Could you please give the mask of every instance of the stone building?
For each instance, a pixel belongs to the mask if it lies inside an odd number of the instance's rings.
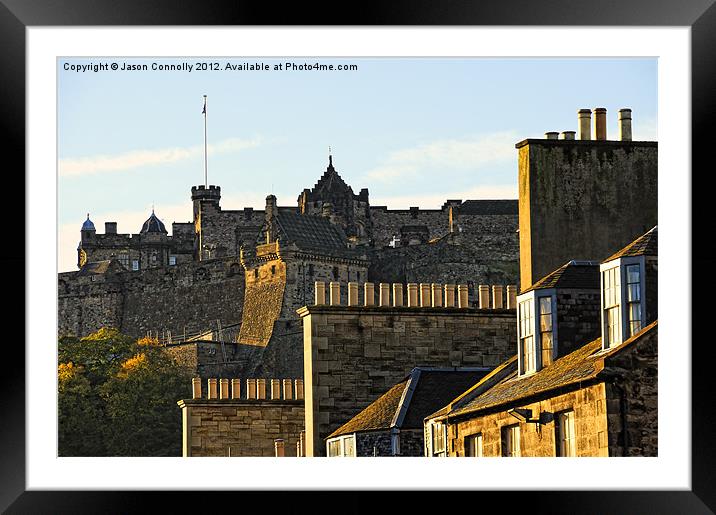
[[[192,382],[193,398],[177,401],[182,413],[183,437],[183,457],[194,457],[299,456],[303,455],[303,430],[304,418],[303,387],[301,379],[281,379],[250,378],[245,380],[209,378],[206,382],[206,390],[202,389],[202,380],[196,377]],[[280,454],[276,452],[280,446]]]
[[[523,316],[523,306],[518,297],[520,315],[518,353],[453,401],[425,419],[426,456],[654,456],[658,455],[657,370],[658,358],[657,285],[657,231],[655,227],[600,264],[600,297],[592,300],[584,298],[585,320],[593,319],[594,306],[601,313],[599,325],[601,336],[574,349],[558,345],[549,350],[556,360],[538,359],[546,354],[543,340],[542,352],[523,352],[530,346],[523,341],[527,338],[540,339],[535,335],[547,325],[540,320],[543,316]],[[562,324],[570,319],[551,312],[549,327],[556,341]],[[572,304],[556,302],[556,309],[579,310]],[[522,302],[537,302],[528,298]]]
[[[518,164],[520,254],[520,288],[524,289],[569,259],[585,260],[592,259],[603,260],[616,248],[621,248],[657,223],[658,142],[632,141],[631,109],[619,110],[619,140],[607,140],[605,108],[595,108],[592,128],[590,109],[579,109],[577,140],[573,131],[564,131],[560,140],[556,132],[547,133],[545,139],[527,139],[517,143]]]
[[[87,214],[87,219],[82,225],[80,242],[77,249],[78,255],[78,268],[82,268],[86,263],[109,260],[116,260],[127,270],[139,270],[174,265],[192,260],[194,243],[194,236],[191,223],[172,223],[173,233],[170,237],[163,223],[152,210],[150,217],[146,220],[138,234],[117,234],[117,222],[105,222],[105,234],[97,234],[94,224]]]
[[[116,222],[107,223],[105,234],[97,234],[90,220],[82,228],[80,250],[84,256],[79,271],[58,274],[58,332],[85,335],[107,325],[133,336],[155,335],[204,379],[223,364],[229,374],[300,376],[303,370],[302,333],[297,309],[311,302],[315,281],[440,282],[468,281],[470,302],[477,304],[477,283],[515,284],[518,271],[517,200],[448,200],[441,209],[390,210],[383,206],[370,206],[367,188],[357,195],[339,175],[329,155],[329,165],[312,190],[303,190],[295,207],[278,206],[276,196],[268,195],[265,209],[226,210],[221,207],[221,187],[213,185],[191,187],[193,222],[172,224],[173,234],[169,236],[163,223],[153,212],[138,235],[116,235]],[[213,345],[201,334],[225,335]],[[226,339],[225,327],[239,327],[234,338]],[[390,240],[406,236],[398,246],[389,246]],[[97,261],[117,262],[110,267],[97,266]]]
[[[505,294],[504,286],[494,285],[492,299],[487,285],[479,287],[481,294],[478,306],[468,302],[466,285],[416,284],[366,284],[348,283],[348,304],[342,304],[341,283],[331,282],[330,287],[330,300],[327,306],[323,287],[317,286],[316,303],[299,309],[303,324],[304,373],[306,408],[306,456],[324,456],[326,452],[325,438],[402,380],[416,367],[494,367],[512,354],[516,336],[514,296]]]
[[[454,398],[490,371],[489,367],[456,367],[452,368],[438,367],[415,367],[404,380],[390,388],[387,392],[326,438],[326,450],[329,457],[341,456],[352,457],[377,456],[423,456],[425,452],[423,434],[423,419],[428,415]]]

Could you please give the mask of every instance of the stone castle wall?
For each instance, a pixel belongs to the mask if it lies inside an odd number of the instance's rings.
[[[59,273],[58,294],[58,334],[72,334],[84,336],[103,327],[115,327],[124,333],[136,337],[169,331],[176,337],[188,333],[207,330],[219,320],[223,327],[241,322],[244,293],[244,279],[243,268],[234,258],[203,261],[131,272],[78,277],[76,272]]]
[[[449,232],[449,219],[448,210],[437,210],[413,208],[406,210],[390,210],[384,206],[370,206],[370,212],[373,228],[373,238],[376,248],[386,247],[396,235],[400,239],[401,227],[406,226],[425,225],[429,231],[429,239],[443,236]]]
[[[301,310],[304,330],[304,379],[306,383],[307,418],[306,423],[308,452],[325,455],[324,438],[405,377],[416,366],[495,366],[513,354],[516,337],[515,310],[458,308],[309,306]]]

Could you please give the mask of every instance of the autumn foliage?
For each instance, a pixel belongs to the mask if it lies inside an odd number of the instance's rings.
[[[58,341],[58,396],[59,456],[181,456],[181,413],[175,402],[190,395],[190,374],[171,359],[156,342],[146,338],[136,340],[113,329],[104,328],[84,338],[64,337]]]

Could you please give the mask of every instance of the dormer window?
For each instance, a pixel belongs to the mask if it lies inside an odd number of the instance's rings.
[[[521,295],[518,299],[518,314],[519,318],[518,329],[519,347],[518,345],[519,371],[520,375],[530,374],[552,363],[556,353],[555,336],[556,319],[555,294],[555,289],[547,289],[543,290],[534,290]]]
[[[520,315],[519,332],[520,350],[522,365],[522,373],[526,374],[536,371],[536,358],[534,332],[534,300],[531,298],[527,300],[519,303],[519,311]]]
[[[643,326],[644,300],[643,292],[644,288],[643,256],[619,258],[601,265],[602,287],[602,305],[603,345],[605,349],[618,345],[641,330]]]

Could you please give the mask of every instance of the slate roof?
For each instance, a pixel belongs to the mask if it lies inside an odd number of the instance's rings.
[[[487,376],[465,393],[448,405],[426,418],[432,418],[444,415],[456,416],[468,414],[495,407],[513,405],[520,400],[567,386],[596,378],[604,368],[606,359],[623,351],[657,330],[658,321],[655,321],[617,347],[601,352],[602,346],[601,337],[558,359],[552,364],[530,375],[518,377],[517,355],[501,365],[495,372],[501,371],[503,375],[495,384],[484,387],[493,377]]]
[[[277,221],[280,232],[280,238],[283,243],[295,243],[300,249],[322,251],[333,251],[332,253],[348,254],[347,239],[344,233],[327,219],[323,217],[308,215],[304,215],[294,212],[288,212],[278,211]]]
[[[87,262],[77,273],[77,277],[105,274],[120,271],[124,271],[124,267],[116,260],[100,260],[102,261]]]
[[[521,292],[520,294],[539,289],[558,288],[591,289],[600,289],[600,283],[599,263],[596,261],[577,261],[573,260],[566,263]]]
[[[349,195],[356,197],[352,189],[340,176],[335,169],[332,163],[332,156],[329,156],[329,164],[324,173],[315,184],[312,190],[308,191],[308,200],[323,199],[327,199],[335,195]]]
[[[387,430],[394,426],[403,429],[422,429],[424,417],[454,398],[489,372],[487,369],[467,368],[447,368],[441,369],[416,367],[404,380],[390,388],[387,392],[326,438],[359,432],[382,430]]]
[[[658,226],[655,227],[603,261],[604,263],[618,258],[625,257],[640,256],[644,255],[653,256],[658,256]]]
[[[167,231],[162,221],[156,216],[153,210],[151,215],[144,223],[141,230],[140,229],[140,234],[155,233],[160,233],[167,234]]]
[[[90,219],[89,217],[89,213],[88,212],[87,217],[87,218],[83,224],[81,230],[84,231],[95,231],[95,227],[93,223]]]
[[[518,215],[518,200],[465,200],[459,207],[459,214],[484,215]]]

